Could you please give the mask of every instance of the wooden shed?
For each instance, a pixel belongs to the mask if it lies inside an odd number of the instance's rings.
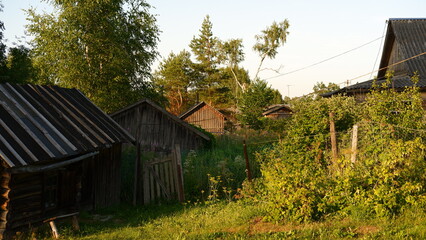
[[[142,149],[148,151],[153,151],[170,152],[174,147],[178,143],[183,151],[194,150],[204,145],[210,141],[209,137],[192,126],[167,111],[150,100],[145,99],[116,112],[110,115],[114,120],[136,138],[140,144]]]
[[[78,90],[49,86],[0,84],[0,177],[0,236],[13,231],[19,227],[33,225],[54,217],[78,213],[80,206],[90,209],[119,203],[120,187],[120,172],[121,144],[125,142],[134,142],[134,138],[97,107]]]
[[[292,116],[293,112],[289,106],[285,104],[275,104],[277,105],[272,105],[267,108],[266,109],[263,113],[262,115],[265,117],[273,119],[282,119],[289,118]]]
[[[179,118],[187,122],[200,127],[209,132],[215,134],[223,134],[225,130],[226,116],[220,112],[216,109],[204,102],[200,102],[192,107],[187,111],[179,116]]]

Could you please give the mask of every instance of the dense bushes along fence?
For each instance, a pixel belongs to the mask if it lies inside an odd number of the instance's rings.
[[[356,103],[352,97],[337,97],[316,100],[308,99],[300,99],[294,105],[295,113],[288,127],[286,136],[271,149],[260,154],[262,178],[255,183],[257,193],[254,197],[265,204],[271,220],[281,220],[306,221],[320,219],[328,215],[392,216],[413,205],[421,207],[426,204],[426,176],[423,172],[426,168],[425,155],[425,113],[422,107],[422,100],[416,87],[407,88],[401,93],[388,88],[387,86],[378,86],[372,93],[368,94],[365,103]],[[334,115],[333,119],[338,138],[339,152],[336,159],[332,157],[330,138],[330,111]],[[352,127],[357,122],[359,127],[356,162],[351,161],[352,147]]]

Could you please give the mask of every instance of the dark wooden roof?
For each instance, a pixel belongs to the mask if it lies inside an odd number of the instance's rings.
[[[293,112],[289,106],[290,105],[282,104],[274,104],[276,105],[272,105],[267,108],[262,114],[263,116],[267,116],[267,115],[271,114],[280,110],[287,110],[289,112]]]
[[[134,142],[134,138],[130,135],[79,91],[75,89],[67,89],[54,86],[22,85],[0,84],[0,159],[4,160],[9,167],[17,167],[29,165],[51,160],[65,159],[109,147],[114,143],[129,142]]]
[[[397,88],[402,88],[414,85],[410,79],[417,71],[420,78],[417,87],[426,88],[426,55],[422,55],[396,65],[392,66],[391,65],[426,52],[426,19],[412,18],[391,18],[388,22],[387,31],[381,60],[378,74],[376,82],[380,86],[386,79],[385,75],[388,70],[394,71],[394,76],[392,79],[392,87]],[[326,97],[340,93],[357,91],[364,92],[368,91],[372,88],[374,80],[370,80],[363,82],[354,84],[333,92],[327,93],[322,96]]]
[[[185,119],[192,114],[200,109],[205,106],[208,106],[214,113],[220,117],[222,117],[225,119],[226,119],[225,115],[219,111],[215,108],[209,105],[203,101],[193,106],[188,110],[180,115],[179,118],[181,119]]]
[[[151,106],[161,112],[173,121],[186,128],[208,141],[210,141],[210,138],[206,135],[189,124],[178,117],[170,113],[163,108],[151,101],[147,99],[144,99],[140,101],[124,108],[114,113],[110,114],[111,117],[114,118],[134,108],[144,104],[147,104]]]

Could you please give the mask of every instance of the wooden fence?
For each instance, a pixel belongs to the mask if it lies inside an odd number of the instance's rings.
[[[134,203],[140,202],[145,205],[163,200],[171,200],[175,199],[184,202],[184,192],[183,181],[180,146],[176,144],[171,154],[156,157],[151,160],[143,162],[142,167],[136,166],[136,177],[134,189],[135,194]],[[138,154],[138,159],[140,159],[140,154]],[[135,162],[140,163],[140,160]]]

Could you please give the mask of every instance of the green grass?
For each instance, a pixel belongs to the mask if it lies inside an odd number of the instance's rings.
[[[126,239],[426,239],[426,215],[424,211],[417,209],[409,210],[397,217],[390,219],[367,219],[346,217],[342,218],[331,217],[319,222],[297,224],[293,223],[283,223],[277,224],[265,222],[261,219],[263,214],[259,207],[239,202],[222,202],[207,204],[174,204],[157,206],[135,207],[124,205],[117,206],[91,213],[83,213],[80,217],[81,232],[73,232],[67,222],[58,222],[61,239],[103,239],[107,240]],[[48,227],[44,226],[33,236],[37,239],[49,239]],[[20,239],[31,239],[28,235],[20,235]],[[105,222],[101,220],[111,218]]]

